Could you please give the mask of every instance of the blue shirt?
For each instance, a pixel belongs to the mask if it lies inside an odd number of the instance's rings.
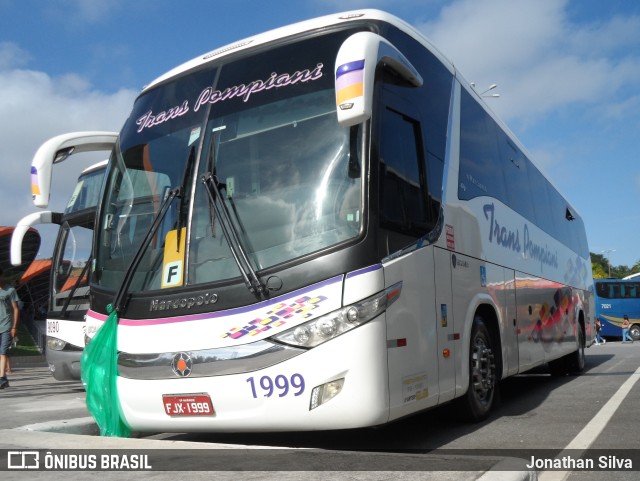
[[[11,287],[7,287],[3,288],[0,288],[0,332],[10,331],[13,327],[14,318],[13,317],[13,303],[19,302],[19,298],[15,289]]]

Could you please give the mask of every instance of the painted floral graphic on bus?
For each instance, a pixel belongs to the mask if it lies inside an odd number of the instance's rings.
[[[552,343],[558,343],[562,342],[567,334],[572,335],[573,329],[571,319],[573,315],[573,309],[578,301],[577,296],[573,294],[571,289],[566,287],[557,289],[553,297],[553,304],[551,305],[545,302],[540,308],[538,319],[533,327],[530,337],[531,340],[537,343],[542,342],[545,349],[550,348]]]

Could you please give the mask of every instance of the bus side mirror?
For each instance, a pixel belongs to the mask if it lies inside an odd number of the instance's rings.
[[[52,173],[52,165],[63,161],[71,155],[75,153],[111,150],[116,142],[118,134],[113,132],[92,131],[88,132],[77,132],[64,134],[51,138],[41,145],[34,156],[31,167],[32,196],[35,207],[47,207],[49,202]]]
[[[359,32],[346,39],[341,46],[336,57],[335,78],[335,87],[338,121],[341,126],[348,127],[358,124],[370,118],[372,113],[373,95],[375,77],[377,66],[382,65],[389,69],[410,85],[420,87],[423,83],[423,79],[415,68],[397,48],[385,39],[376,34],[369,32]]]
[[[58,213],[49,211],[44,211],[31,214],[24,217],[18,222],[12,234],[10,248],[11,265],[18,266],[22,264],[22,245],[25,235],[33,225],[40,224],[55,224],[60,225],[62,213]]]

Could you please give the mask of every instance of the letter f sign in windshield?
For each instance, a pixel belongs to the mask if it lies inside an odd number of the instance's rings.
[[[163,277],[163,287],[170,287],[182,284],[182,261],[174,262],[165,265]]]
[[[181,286],[183,285],[184,257],[185,247],[185,239],[186,229],[182,228],[179,237],[176,229],[168,232],[165,239],[164,256],[163,264],[162,281],[161,288],[167,288]]]

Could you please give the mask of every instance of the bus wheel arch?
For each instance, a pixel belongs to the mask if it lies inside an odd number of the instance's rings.
[[[577,344],[577,350],[569,358],[568,369],[569,367],[569,372],[578,373],[585,369],[585,355],[586,339],[584,313],[581,310],[578,317],[578,322],[576,326]]]
[[[501,377],[502,369],[502,353],[497,316],[492,306],[488,305],[481,305],[476,309],[469,338],[469,371],[467,392],[460,400],[466,418],[471,421],[480,421],[487,418],[497,397],[498,382]]]
[[[576,327],[577,349],[573,352],[562,357],[554,360],[548,363],[551,374],[556,376],[560,376],[568,374],[577,374],[584,370],[585,364],[585,353],[586,341],[584,313],[580,311],[578,316],[578,320]]]
[[[640,340],[640,324],[636,323],[635,323],[630,326],[629,334],[635,342]]]

